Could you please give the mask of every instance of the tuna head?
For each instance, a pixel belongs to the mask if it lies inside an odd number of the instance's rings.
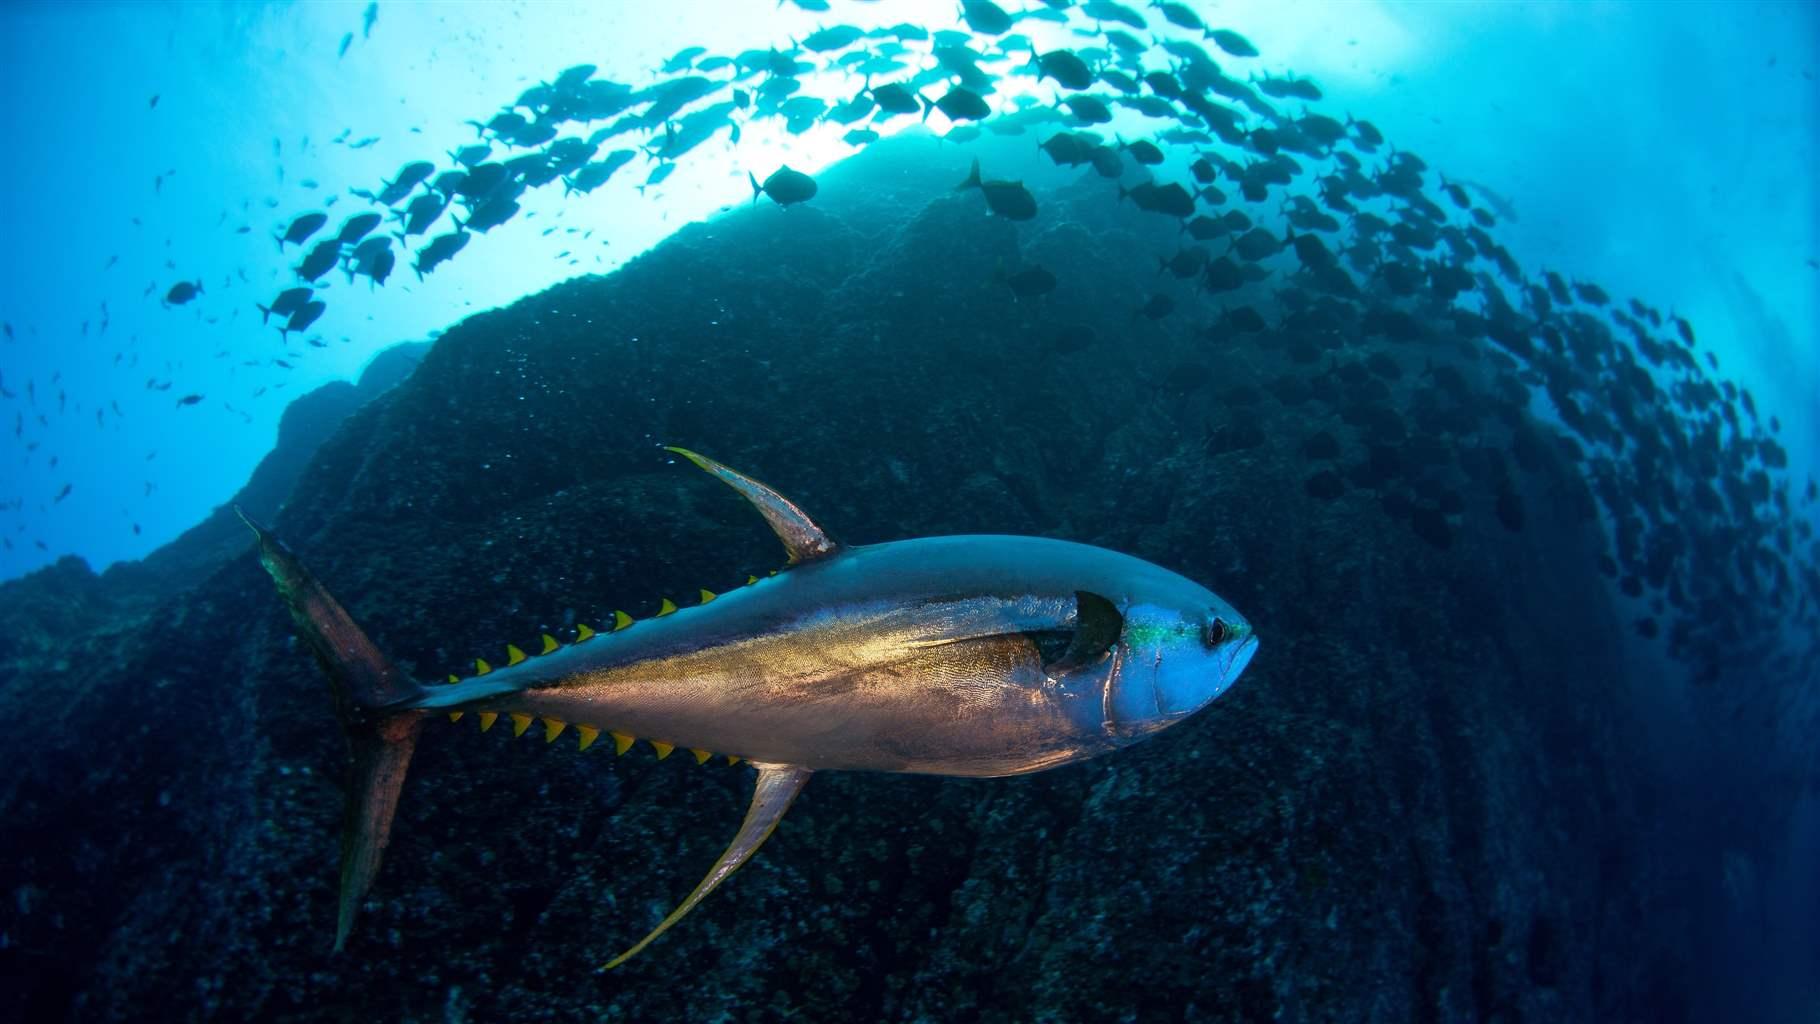
[[[1119,615],[1117,642],[1111,648],[1113,658],[1105,693],[1105,727],[1123,743],[1135,742],[1187,717],[1223,694],[1246,668],[1259,643],[1248,621],[1217,595],[1183,577],[1157,569],[1158,579],[1151,580],[1121,609],[1108,606],[1099,615]],[[1094,616],[1082,602],[1083,624]]]

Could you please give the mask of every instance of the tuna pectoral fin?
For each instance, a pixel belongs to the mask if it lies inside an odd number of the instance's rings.
[[[343,827],[341,885],[335,951],[341,950],[359,904],[374,879],[389,837],[397,802],[426,711],[410,708],[386,710],[421,697],[423,688],[402,674],[282,542],[235,509],[258,539],[260,559],[291,612],[296,629],[328,676],[337,715],[352,747],[354,765]]]
[[[633,946],[604,965],[601,970],[608,970],[618,966],[635,955],[679,921],[748,859],[769,836],[788,809],[812,773],[808,768],[760,764],[753,800],[738,833],[707,875],[685,900],[651,932]]]

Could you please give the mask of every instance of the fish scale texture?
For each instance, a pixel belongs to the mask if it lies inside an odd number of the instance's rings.
[[[1561,503],[1535,502],[1521,534],[1470,508],[1446,551],[1423,541],[1360,490],[1322,501],[1305,492],[1305,441],[1310,411],[1227,407],[1170,373],[1207,344],[1131,316],[1129,297],[1154,288],[1155,253],[1174,251],[1175,226],[1078,189],[1038,195],[1057,215],[1020,232],[990,218],[947,167],[842,201],[837,172],[804,207],[756,206],[687,229],[610,277],[579,279],[451,328],[409,379],[351,414],[302,467],[273,527],[399,663],[430,679],[591,624],[780,566],[776,540],[737,498],[654,446],[692,447],[780,488],[839,538],[861,542],[946,532],[1034,532],[1124,549],[1206,582],[1256,623],[1263,649],[1238,687],[1191,721],[1117,755],[1031,777],[985,781],[819,775],[761,854],[684,922],[623,969],[593,970],[648,929],[693,886],[735,830],[751,789],[750,769],[592,747],[434,723],[419,748],[385,865],[342,956],[330,957],[343,748],[317,670],[298,643],[250,547],[148,578],[65,563],[0,589],[0,686],[17,756],[0,782],[6,840],[5,977],[35,1020],[1060,1021],[1118,1020],[1673,1021],[1687,908],[1669,897],[1696,858],[1651,812],[1662,799],[1633,767],[1646,745],[1625,723],[1625,666],[1594,566],[1597,536]],[[1065,283],[1037,311],[1013,300],[992,275],[1036,259]],[[1238,357],[1214,359],[1212,389],[1264,383]],[[1054,351],[1053,324],[1089,323],[1100,340],[1082,351]]]

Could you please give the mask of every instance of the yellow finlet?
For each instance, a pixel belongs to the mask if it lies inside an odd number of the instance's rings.
[[[522,713],[511,713],[509,716],[513,723],[513,731],[515,737],[522,736],[527,729],[532,720],[530,715]]]
[[[651,744],[656,751],[658,760],[662,760],[668,757],[675,749],[673,745],[659,741],[651,740]]]
[[[580,740],[578,750],[585,751],[597,738],[600,732],[597,728],[585,725],[576,725],[576,730]]]
[[[554,637],[547,633],[541,636],[543,646],[539,653],[541,655],[546,655],[558,649],[559,644]]]
[[[483,659],[476,658],[476,676],[484,676],[492,671],[490,664]]]
[[[780,570],[774,569],[769,571],[768,576],[776,576]]]
[[[660,617],[671,614],[677,610],[677,606],[669,598],[663,597],[661,603],[660,608],[654,617]]]
[[[636,620],[622,610],[616,610],[614,613],[614,620],[613,631],[623,630],[633,624]]]
[[[478,717],[480,724],[481,731],[486,732],[493,726],[498,716],[497,712],[484,711],[479,713]]]
[[[623,756],[630,749],[636,738],[617,731],[610,731],[609,735],[614,741],[617,755]]]
[[[459,722],[466,712],[456,711],[448,713],[449,722],[455,723]]]
[[[511,644],[507,645],[508,658],[506,663],[508,667],[518,664],[526,660],[526,656],[522,650]]]
[[[447,684],[455,684],[459,682],[459,677],[453,674],[449,674],[447,677]]]
[[[719,595],[702,587],[700,591],[700,604],[704,605],[714,600]]]
[[[547,743],[552,742],[564,731],[567,723],[563,721],[550,718],[541,719],[545,728],[545,738]]]
[[[749,574],[746,580],[746,585],[752,585],[757,583],[758,579],[755,575]]]
[[[713,756],[712,752],[696,748],[691,748],[691,752],[696,758],[698,765],[703,764]]]
[[[728,765],[730,766],[737,765],[742,758],[741,757],[729,754],[725,756]]]
[[[596,635],[596,631],[584,623],[577,623],[577,642],[585,641]]]

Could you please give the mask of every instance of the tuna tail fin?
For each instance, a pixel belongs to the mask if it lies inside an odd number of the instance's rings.
[[[337,601],[323,588],[286,546],[236,508],[236,512],[257,536],[260,560],[291,612],[298,634],[306,642],[329,679],[335,710],[353,751],[353,767],[341,841],[342,855],[335,951],[341,951],[359,905],[377,873],[390,833],[398,798],[427,712],[400,706],[423,694],[423,688],[403,674],[380,652]]]
[[[748,176],[753,192],[753,197],[752,201],[755,205],[763,191],[762,187],[756,179],[754,174],[749,171]]]
[[[262,325],[269,323],[269,317],[271,314],[271,309],[261,304],[255,303],[256,308],[260,310],[262,314]]]
[[[955,190],[960,191],[965,189],[982,187],[982,181],[980,173],[980,164],[977,156],[972,163],[969,177],[956,186]]]

